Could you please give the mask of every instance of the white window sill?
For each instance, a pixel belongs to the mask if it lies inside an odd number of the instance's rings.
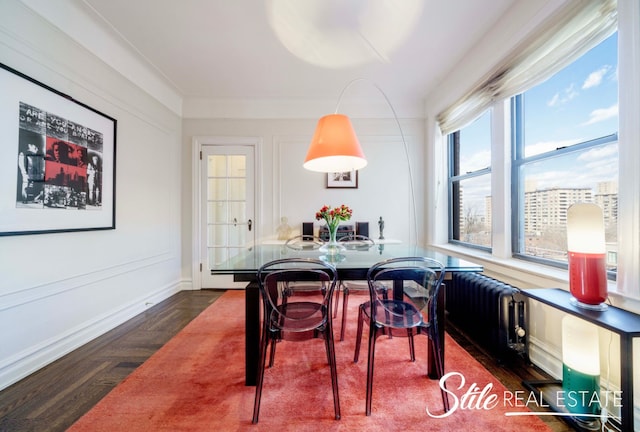
[[[430,245],[434,248],[474,263],[481,264],[484,268],[484,274],[520,288],[560,288],[569,291],[568,271],[527,261],[510,258],[504,259],[495,257],[484,251],[451,244]],[[609,281],[608,287],[610,300],[612,305],[640,314],[640,300],[619,294],[615,292],[616,286],[615,281]]]

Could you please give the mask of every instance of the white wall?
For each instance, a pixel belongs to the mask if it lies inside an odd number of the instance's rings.
[[[59,8],[80,3],[27,0],[0,0],[0,61],[118,119],[116,188],[117,230],[0,238],[0,389],[138,313],[154,303],[191,284],[192,257],[192,138],[198,136],[253,136],[261,138],[257,227],[262,238],[273,237],[281,216],[287,216],[292,227],[311,219],[321,204],[347,204],[353,208],[355,221],[369,221],[371,235],[378,236],[376,221],[382,215],[386,222],[385,237],[410,241],[411,220],[406,165],[397,127],[391,119],[352,118],[370,165],[360,173],[358,190],[326,190],[324,176],[302,170],[300,166],[320,112],[307,118],[269,119],[202,119],[202,112],[185,109],[188,118],[179,119],[179,102],[171,92],[158,91],[155,80],[146,80],[155,99],[126,79],[121,57],[115,56],[106,64],[83,47],[98,45],[90,20],[74,42],[59,29],[27,8],[26,3],[50,8],[48,18],[57,12],[61,21],[78,17]],[[401,121],[410,148],[419,222],[419,242],[437,243],[446,238],[446,180],[446,151],[439,145],[433,119],[439,111],[460,96],[531,29],[564,2],[560,0],[533,2],[521,0],[445,79],[426,105],[426,124],[419,120]],[[559,359],[558,317],[544,307],[537,307],[532,311],[535,358],[545,369],[556,373]],[[562,275],[542,276],[473,254],[465,257],[483,264],[493,275],[521,286],[567,286]],[[12,143],[0,143],[1,157],[16,157]]]
[[[370,225],[370,236],[378,237],[378,220],[381,215],[385,221],[385,238],[392,238],[407,242],[413,242],[414,233],[407,161],[398,127],[393,120],[370,120],[353,118],[352,121],[368,161],[368,166],[359,171],[358,189],[326,189],[326,175],[302,169],[302,164],[317,122],[317,118],[307,120],[293,119],[282,120],[248,119],[184,119],[182,152],[183,190],[182,223],[183,274],[191,274],[192,253],[191,234],[192,202],[191,181],[192,141],[194,137],[214,136],[259,137],[262,144],[258,169],[259,175],[257,197],[258,205],[255,218],[257,232],[260,238],[276,238],[281,216],[287,217],[289,225],[299,231],[303,222],[315,222],[318,227],[323,224],[314,220],[315,213],[325,204],[336,206],[344,203],[354,210],[352,221],[368,221]],[[418,220],[422,221],[424,172],[420,165],[424,157],[422,144],[424,140],[423,122],[418,120],[408,120],[400,122],[408,145],[414,180]],[[422,237],[422,225],[418,229]]]
[[[116,230],[0,237],[0,389],[5,387],[144,310],[181,289],[180,257],[180,166],[176,162],[180,157],[181,122],[179,117],[135,86],[113,69],[17,0],[1,0],[0,5],[0,61],[108,115],[117,119],[116,208]],[[17,158],[17,143],[2,142],[0,146],[1,158]]]

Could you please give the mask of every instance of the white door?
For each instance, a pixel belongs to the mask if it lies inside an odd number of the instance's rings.
[[[201,255],[202,271],[201,288],[232,288],[246,285],[233,284],[232,277],[213,276],[211,272],[217,265],[237,255],[240,251],[253,244],[255,239],[254,202],[254,147],[239,145],[203,145],[201,156],[201,218]]]

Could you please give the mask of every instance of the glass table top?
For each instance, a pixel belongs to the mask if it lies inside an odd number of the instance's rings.
[[[211,270],[211,274],[233,274],[237,276],[243,274],[255,274],[260,267],[270,261],[288,258],[307,258],[320,259],[330,262],[340,272],[349,272],[353,277],[360,273],[365,274],[369,267],[376,263],[390,258],[419,256],[431,258],[442,263],[448,272],[467,271],[483,271],[482,266],[440,252],[432,249],[406,244],[377,244],[370,247],[363,247],[355,249],[344,250],[337,259],[332,259],[317,249],[312,248],[299,250],[293,249],[285,245],[262,244],[253,246],[244,250],[232,258],[216,266]]]

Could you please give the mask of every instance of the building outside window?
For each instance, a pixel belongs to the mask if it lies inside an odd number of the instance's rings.
[[[512,105],[513,150],[512,191],[514,212],[513,229],[513,251],[516,256],[566,263],[566,216],[568,207],[577,202],[593,202],[603,209],[608,252],[615,252],[617,248],[618,143],[617,33],[614,33],[571,64],[544,82],[513,98]],[[609,268],[616,268],[615,253],[609,253]]]
[[[449,136],[449,191],[451,207],[450,233],[449,237],[451,242],[460,243],[485,249],[490,249],[492,232],[491,205],[491,111],[489,110],[469,125]]]
[[[594,202],[603,209],[606,233],[608,265],[610,271],[616,270],[618,199],[618,128],[617,32],[616,32],[548,79],[511,98],[511,176],[512,252],[515,257],[558,266],[566,266],[566,211],[575,202]],[[491,166],[491,109],[473,122],[448,135],[449,151],[449,242],[490,250],[492,233]]]

